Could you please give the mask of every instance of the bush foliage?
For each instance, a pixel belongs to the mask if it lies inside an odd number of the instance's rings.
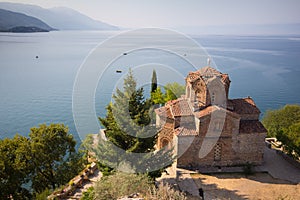
[[[284,146],[284,148],[287,152],[295,157],[300,157],[300,105],[287,105],[277,110],[271,110],[267,111],[262,121],[265,127],[267,128],[269,137],[276,137],[280,141],[281,141]]]

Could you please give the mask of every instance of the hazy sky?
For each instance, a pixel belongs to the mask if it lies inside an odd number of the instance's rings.
[[[99,20],[119,26],[135,28],[140,27],[165,27],[188,26],[219,25],[252,24],[267,24],[300,23],[300,0],[3,0],[9,2],[26,3],[38,5],[47,8],[61,6],[72,8],[85,14],[95,19]]]

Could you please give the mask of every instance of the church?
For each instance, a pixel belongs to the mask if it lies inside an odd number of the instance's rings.
[[[170,149],[173,148],[176,155],[176,163],[177,167],[185,168],[218,167],[240,166],[250,163],[254,165],[261,165],[263,160],[264,141],[267,131],[259,120],[260,111],[251,97],[235,99],[229,99],[228,95],[231,81],[230,80],[228,74],[224,74],[209,66],[208,66],[189,73],[186,78],[186,90],[185,94],[175,100],[169,101],[162,107],[156,109],[156,125],[159,129],[157,143],[156,145],[158,149],[166,148]]]

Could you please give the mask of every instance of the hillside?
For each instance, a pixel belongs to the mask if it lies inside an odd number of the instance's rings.
[[[0,8],[12,11],[21,13],[35,17],[43,21],[52,27],[61,30],[118,30],[119,28],[115,26],[99,21],[93,19],[72,9],[63,7],[59,7],[48,9],[43,8],[39,6],[26,4],[16,3],[0,2]]]
[[[0,31],[3,32],[45,32],[49,31],[54,30],[54,29],[42,21],[36,18],[20,13],[10,11],[2,9],[0,9]]]

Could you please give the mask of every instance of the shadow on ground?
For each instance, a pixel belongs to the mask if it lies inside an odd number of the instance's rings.
[[[165,184],[167,183],[170,185],[175,189],[185,193],[187,197],[188,200],[201,200],[201,198],[199,195],[198,191],[201,187],[203,189],[204,197],[205,200],[214,200],[212,199],[225,200],[232,199],[237,200],[241,200],[250,199],[246,196],[237,194],[237,191],[234,191],[228,190],[224,188],[219,188],[217,184],[208,184],[204,182],[204,179],[198,178],[196,179],[191,177],[189,178],[185,178],[181,180],[180,178],[166,177],[161,181]],[[195,194],[195,190],[193,194],[192,194],[188,191],[184,190],[187,188],[181,186],[181,182],[185,182],[190,184],[192,181],[197,189],[197,197]]]
[[[229,190],[224,188],[220,188],[217,184],[211,183],[209,183],[209,184],[205,182],[205,179],[201,178],[197,178],[199,179],[194,179],[195,182],[198,187],[203,189],[205,199],[212,199],[229,200],[227,199],[242,200],[249,199],[248,196],[244,195],[241,195],[237,193],[239,191],[235,190]]]
[[[242,173],[215,173],[206,174],[212,176],[213,176],[219,179],[239,179],[243,178],[251,180],[262,183],[279,184],[297,185],[298,184],[289,181],[276,178],[272,177],[268,172],[258,172],[250,175],[246,175]]]

